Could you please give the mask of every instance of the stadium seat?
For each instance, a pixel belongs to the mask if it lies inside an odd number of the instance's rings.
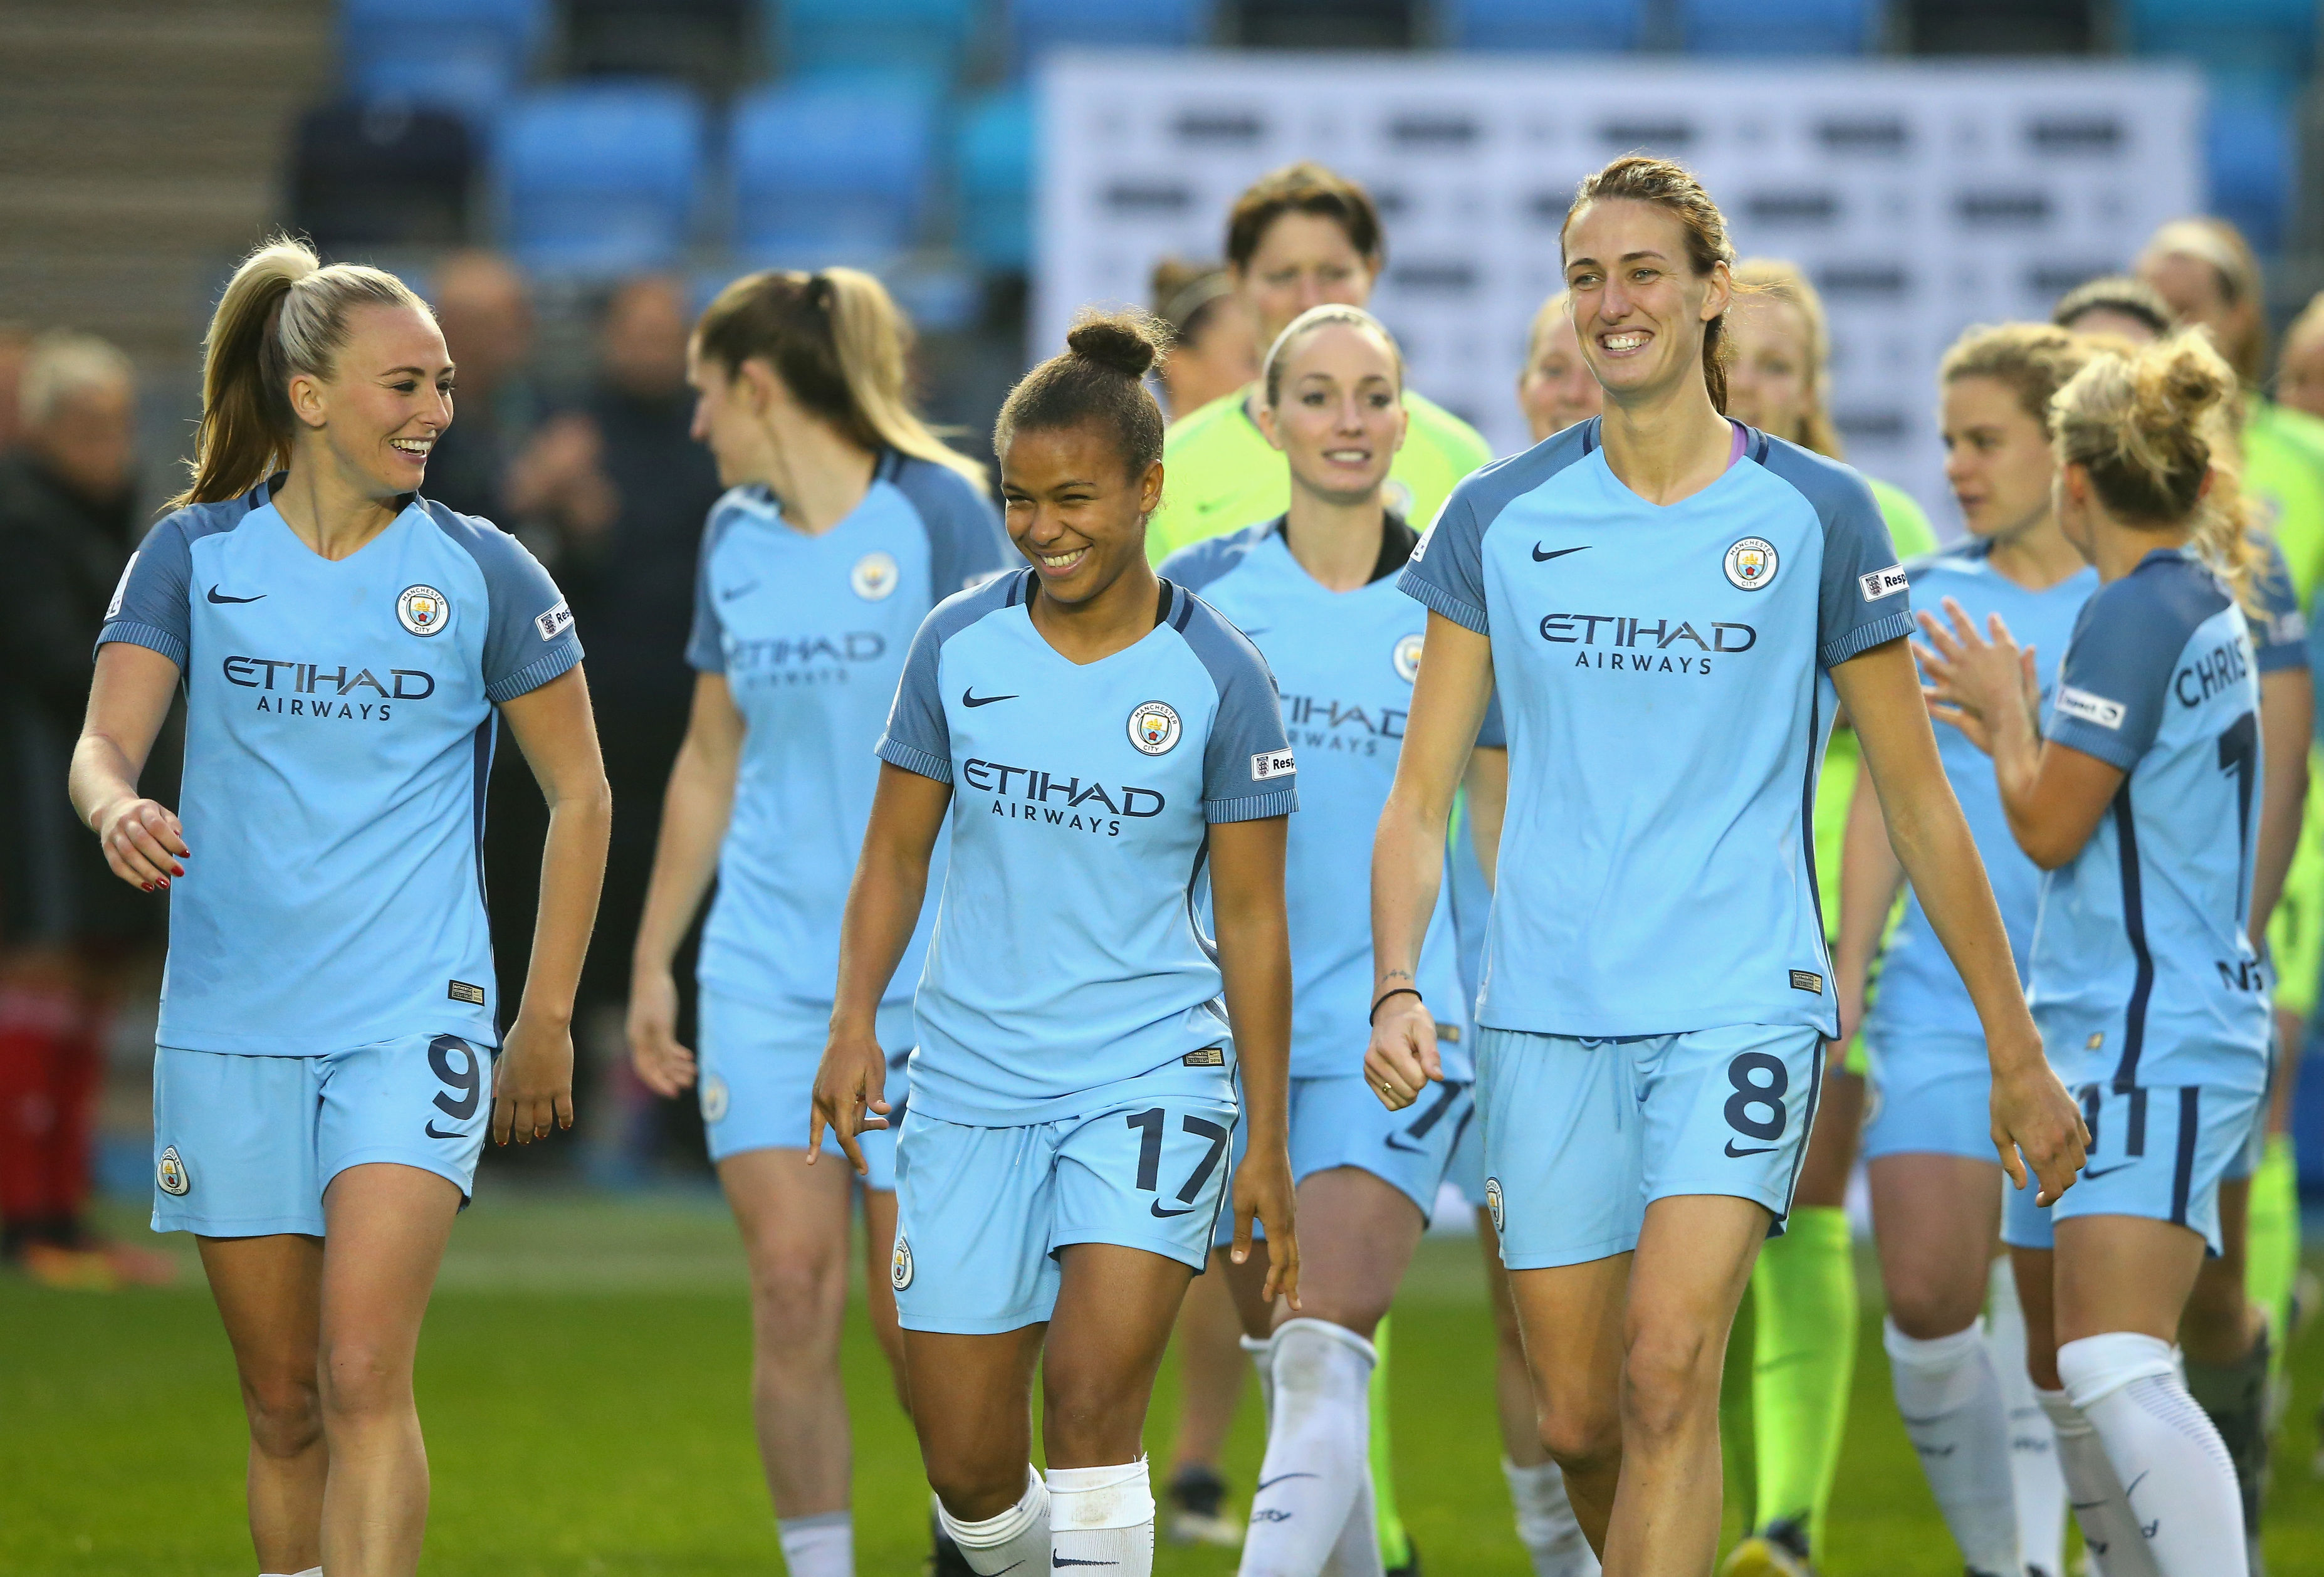
[[[1643,40],[1646,0],[1452,0],[1447,19],[1447,36],[1456,48],[1484,51],[1611,51],[1637,49]]]
[[[973,104],[964,116],[955,152],[959,201],[958,237],[961,249],[984,269],[1021,272],[1029,268],[1036,127],[1032,97],[1028,91],[998,92]]]
[[[1886,6],[1882,0],[1758,0],[1741,5],[1734,0],[1680,0],[1680,35],[1684,49],[1695,54],[1788,56],[1861,54],[1875,47]]]
[[[481,53],[440,60],[406,55],[371,58],[347,74],[354,98],[368,103],[415,105],[456,114],[479,134],[488,127],[516,89],[519,80],[506,61],[493,55]]]
[[[676,77],[714,93],[724,93],[742,82],[749,67],[754,9],[752,0],[565,0],[565,59],[568,70],[578,75],[639,75]]]
[[[2305,76],[2314,63],[2318,8],[2313,0],[2125,0],[2121,12],[2131,47],[2142,54],[2162,54],[2192,59],[2215,70],[2247,71],[2291,77]]]
[[[2281,249],[2286,231],[2296,164],[2292,97],[2271,80],[2243,81],[2228,77],[2215,80],[2205,134],[2205,152],[2211,194],[2210,211],[2235,223],[2259,253],[2271,255]]]
[[[755,93],[736,106],[730,146],[735,199],[736,244],[749,263],[813,266],[830,261],[869,262],[905,249],[917,241],[927,206],[936,126],[936,98],[868,78],[821,78]]]
[[[469,198],[475,164],[475,143],[465,120],[445,109],[401,101],[341,102],[309,110],[298,123],[290,154],[290,215],[293,226],[311,238],[327,257],[346,257],[372,246],[440,246],[458,244],[470,236]]]
[[[769,0],[771,30],[785,72],[794,76],[819,73],[830,68],[897,68],[931,71],[947,83],[956,78],[977,20],[977,0]]]
[[[692,214],[703,152],[704,117],[692,94],[665,84],[563,87],[536,93],[511,108],[503,124],[498,152],[506,240],[525,265],[548,274],[601,278],[671,265],[681,253]]]
[[[549,18],[545,0],[346,0],[340,9],[340,45],[344,76],[357,97],[405,99],[455,107],[478,125],[526,75],[546,35]]]
[[[1202,42],[1209,35],[1211,0],[1008,0],[1010,58],[1019,70],[1028,68],[1044,51],[1058,47],[1188,47]]]

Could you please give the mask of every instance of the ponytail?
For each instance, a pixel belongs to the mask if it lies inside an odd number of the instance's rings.
[[[697,354],[719,364],[730,378],[752,358],[765,361],[801,406],[867,450],[888,449],[949,468],[982,493],[988,487],[984,467],[946,446],[912,409],[907,391],[911,327],[877,278],[857,270],[835,267],[813,274],[770,270],[744,276],[727,285],[706,309],[695,331]]]
[[[404,306],[429,313],[426,304],[396,276],[369,266],[341,263],[323,266],[309,246],[287,235],[276,235],[251,254],[235,272],[218,302],[204,341],[203,392],[190,486],[169,502],[168,508],[227,500],[243,494],[290,461],[296,428],[289,402],[289,383],[298,375],[328,379],[346,338],[348,316],[358,306]]]

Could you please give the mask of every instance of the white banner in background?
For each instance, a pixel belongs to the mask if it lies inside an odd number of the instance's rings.
[[[1917,494],[1947,535],[1959,528],[1941,479],[1932,377],[1942,349],[1969,324],[2044,316],[2059,293],[2089,276],[2122,268],[2156,224],[2201,208],[2201,83],[2193,70],[2169,66],[1658,61],[1587,56],[1097,51],[1055,55],[1044,74],[1031,357],[1053,353],[1074,310],[1086,302],[1145,302],[1150,267],[1161,256],[1218,257],[1229,204],[1253,177],[1296,159],[1314,158],[1363,181],[1382,204],[1389,266],[1372,304],[1403,342],[1413,385],[1473,421],[1504,455],[1526,442],[1512,394],[1531,315],[1559,281],[1556,233],[1578,180],[1621,152],[1642,149],[1683,160],[1721,204],[1740,254],[1794,259],[1818,281],[1832,317],[1834,408],[1853,463]]]

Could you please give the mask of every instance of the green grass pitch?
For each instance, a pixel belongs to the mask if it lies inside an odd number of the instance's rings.
[[[734,1233],[715,1199],[519,1199],[487,1196],[460,1225],[423,1339],[418,1380],[435,1482],[426,1572],[499,1577],[608,1573],[767,1574],[781,1567],[746,1416],[747,1326]],[[241,1508],[244,1434],[230,1359],[197,1270],[177,1290],[93,1296],[0,1280],[0,1572],[46,1576],[143,1572],[247,1577],[254,1569]],[[1429,1240],[1397,1309],[1396,1391],[1399,1495],[1430,1572],[1441,1577],[1523,1577],[1528,1569],[1511,1532],[1488,1393],[1490,1349],[1473,1243]],[[1824,1570],[1837,1577],[1957,1577],[1960,1568],[1892,1410],[1868,1266],[1865,1320],[1850,1428]],[[925,1554],[927,1499],[912,1440],[860,1317],[851,1328],[844,1362],[858,1425],[855,1471],[859,1569],[869,1577],[914,1573]],[[2324,1342],[2310,1340],[2294,1355],[2300,1397],[2281,1437],[2268,1549],[2277,1573],[2324,1572],[2324,1489],[2309,1467],[2318,1443],[2309,1416],[2324,1385]],[[1163,1547],[1156,1569],[1172,1577],[1231,1573],[1232,1553]],[[1231,1479],[1248,1486],[1260,1450],[1253,1407],[1247,1404],[1228,1461]],[[1148,1437],[1158,1458],[1167,1451],[1176,1381],[1166,1369]]]

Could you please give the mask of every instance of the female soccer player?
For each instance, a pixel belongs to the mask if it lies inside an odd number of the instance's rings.
[[[1139,1440],[1155,1371],[1190,1276],[1203,1268],[1231,1168],[1238,1260],[1259,1218],[1272,1249],[1265,1294],[1297,1301],[1297,1252],[1285,1129],[1290,978],[1283,887],[1286,816],[1296,807],[1295,762],[1264,659],[1217,613],[1150,569],[1143,537],[1163,484],[1161,414],[1143,384],[1163,331],[1127,314],[1088,318],[1009,395],[995,426],[1009,532],[1034,566],[942,603],[916,636],[880,752],[884,766],[844,923],[837,1009],[815,1088],[810,1148],[828,1125],[860,1174],[869,1167],[858,1135],[891,1120],[875,1009],[919,917],[931,852],[948,818],[954,844],[916,1007],[918,1041],[896,1159],[899,1219],[890,1269],[908,1357],[912,1412],[943,1526],[977,1572],[1103,1563],[1137,1577],[1152,1570],[1153,1503]],[[1047,1480],[1028,1469],[1029,1389],[1035,1363],[1044,1367]],[[1216,944],[1199,925],[1194,887],[1209,874]],[[1228,1165],[1234,1126],[1249,1118],[1243,1167]]]
[[[1835,971],[1844,1032],[1861,1025],[1877,1095],[1864,1138],[1888,1311],[1884,1335],[1896,1400],[1950,1531],[1971,1571],[2060,1576],[2065,1499],[2054,1465],[2040,1474],[2051,1432],[2041,1417],[2012,1418],[2018,1380],[1978,1330],[2000,1226],[2001,1177],[1987,1135],[1990,1080],[1981,1028],[1969,995],[1916,898],[1881,951],[1904,874],[1883,831],[1877,796],[1858,791],[1849,820]],[[1910,565],[1914,606],[1935,611],[1950,598],[1975,622],[2002,616],[2035,654],[2044,694],[2097,576],[2061,531],[2051,497],[2055,467],[2047,429],[2050,401],[2092,354],[2089,340],[2052,326],[2015,324],[1970,330],[1947,352],[1939,373],[1947,475],[1971,536],[1968,545]],[[2039,871],[2010,838],[1988,763],[1956,729],[1939,733],[1939,754],[1977,840],[2017,960],[2027,958],[2039,900]],[[1883,957],[1878,1001],[1866,1012],[1867,982],[1875,955]],[[2043,1448],[2020,1453],[2021,1438]],[[2022,1352],[2007,1354],[2022,1376]]]
[[[2266,1082],[2268,1010],[2257,956],[2246,935],[2262,750],[2254,647],[2234,590],[2254,567],[2232,476],[2215,466],[2209,432],[2236,376],[2202,337],[2182,336],[2132,352],[2099,354],[2061,389],[2052,406],[2059,524],[2102,583],[2078,619],[2045,724],[2029,657],[1999,617],[1981,634],[1960,608],[1922,617],[1932,710],[1992,756],[2002,811],[2017,843],[2047,873],[2030,962],[2030,994],[2052,1061],[2080,1093],[2092,1132],[2085,1185],[2046,1213],[2008,1200],[2004,1233],[2015,1253],[2038,1381],[2065,1389],[2071,1415],[2095,1432],[2162,1577],[2246,1571],[2244,1527],[2233,1470],[2216,1432],[2186,1392],[2171,1348],[2207,1244],[2218,1250],[2217,1188],[2234,1154],[2243,1148]],[[2093,1499],[2064,1458],[2080,1511]],[[2102,1545],[2112,1531],[2103,1515],[2083,1526]]]
[[[1261,376],[1260,429],[1288,461],[1291,506],[1283,517],[1176,553],[1163,567],[1166,578],[1199,594],[1257,643],[1277,678],[1286,724],[1307,762],[1302,814],[1291,827],[1286,886],[1295,967],[1290,1135],[1293,1176],[1305,1221],[1302,1314],[1250,1296],[1246,1304],[1268,1398],[1268,1444],[1240,1567],[1250,1577],[1380,1571],[1368,1464],[1371,1339],[1425,1226],[1454,1141],[1470,1121],[1468,1028],[1461,1017],[1441,1026],[1444,1083],[1416,1116],[1387,1112],[1365,1084],[1360,1055],[1370,971],[1366,912],[1367,867],[1349,861],[1385,801],[1421,655],[1425,614],[1391,584],[1417,539],[1381,494],[1406,429],[1398,349],[1384,327],[1361,309],[1327,304],[1297,317],[1269,350]],[[1447,902],[1441,896],[1423,948],[1422,973],[1441,1001],[1459,997],[1456,949]],[[1228,1271],[1259,1294],[1259,1264]]]
[[[1533,441],[1538,443],[1570,426],[1600,414],[1601,393],[1574,334],[1566,291],[1560,290],[1544,301],[1529,329],[1526,363],[1517,383],[1517,398]]]
[[[978,468],[938,442],[911,411],[904,388],[908,327],[876,279],[837,267],[816,275],[768,272],[735,280],[709,305],[694,334],[689,376],[700,396],[696,422],[728,486],[705,530],[688,660],[698,672],[691,721],[671,774],[654,870],[638,934],[628,1030],[640,1079],[664,1097],[697,1084],[711,1156],[741,1229],[752,1271],[753,1413],[787,1565],[796,1577],[844,1577],[853,1571],[849,1431],[838,1361],[853,1190],[848,1173],[805,1167],[798,1138],[835,996],[842,898],[876,786],[876,743],[913,635],[936,603],[1001,567],[1009,553]],[[861,1141],[871,1167],[862,1188],[872,1324],[901,1388],[901,1346],[886,1276],[895,1220],[891,1136],[874,1131]],[[700,1062],[678,1041],[673,958],[715,872],[719,887],[700,946]],[[878,1012],[874,1033],[897,1067],[912,1044],[909,991],[926,926]]]
[[[1292,319],[1314,306],[1331,302],[1365,307],[1385,263],[1385,239],[1378,209],[1362,186],[1310,161],[1269,172],[1240,196],[1229,217],[1224,248],[1236,293],[1257,328],[1259,346],[1271,346]],[[1174,480],[1149,530],[1149,550],[1157,562],[1186,545],[1278,516],[1288,505],[1285,473],[1257,424],[1259,392],[1255,384],[1179,416],[1169,430],[1167,458]],[[1456,482],[1489,458],[1490,449],[1473,428],[1407,389],[1408,438],[1389,475],[1388,501],[1410,521],[1429,521]]]
[[[1259,348],[1249,313],[1235,291],[1232,276],[1219,263],[1193,263],[1173,256],[1157,263],[1151,274],[1152,309],[1173,334],[1169,352],[1156,370],[1170,415],[1184,415],[1249,385],[1257,374]]]
[[[1728,1577],[1756,1577],[1797,1570],[1822,1543],[1855,1363],[1857,1302],[1851,1232],[1843,1207],[1864,1106],[1860,1052],[1851,1045],[1845,1064],[1830,1069],[1784,1234],[1766,1246],[1755,1268],[1751,1406],[1757,1531],[1736,1546],[1723,1568]],[[1830,333],[1820,294],[1796,264],[1755,258],[1739,263],[1725,331],[1732,348],[1727,411],[1734,419],[1834,460],[1842,458],[1841,442],[1828,408]],[[1854,730],[1836,717],[1818,780],[1814,825],[1819,892],[1837,895],[1841,838],[1859,764]],[[1897,555],[1909,559],[1935,548],[1935,538],[1918,505],[1899,489],[1867,477]],[[1836,903],[1825,909],[1826,944],[1835,941]]]
[[[1720,1508],[1717,1393],[1726,1334],[1763,1236],[1785,1215],[1835,1019],[1806,825],[1826,717],[1845,703],[1908,868],[1973,987],[1995,1062],[1994,1136],[2016,1179],[2036,1168],[2045,1199],[2063,1191],[2080,1157],[2080,1118],[2042,1055],[1969,831],[1945,785],[1905,645],[1904,583],[1868,490],[1843,467],[1724,418],[1723,322],[1732,287],[1723,217],[1691,174],[1666,161],[1628,155],[1582,182],[1562,234],[1576,332],[1605,393],[1606,414],[1462,484],[1400,583],[1430,605],[1429,650],[1374,858],[1375,1026],[1365,1070],[1391,1108],[1419,1098],[1436,1056],[1434,1022],[1415,975],[1459,770],[1495,690],[1509,725],[1511,781],[1479,1019],[1478,1076],[1489,1180],[1549,1447],[1609,1572],[1705,1570],[1713,1561]]]
[[[228,282],[208,329],[195,477],[125,572],[102,633],[71,798],[124,881],[174,892],[155,1078],[156,1230],[193,1231],[235,1356],[251,1429],[248,1481],[251,1531],[264,1572],[371,1577],[417,1569],[429,1485],[410,1381],[419,1327],[454,1219],[468,1194],[488,1119],[495,1140],[527,1142],[572,1122],[570,1013],[602,877],[611,811],[571,616],[545,572],[511,536],[420,498],[429,447],[451,420],[453,368],[429,309],[392,274],[318,260],[300,244],[277,239],[249,256]],[[480,872],[483,790],[503,715],[551,803],[538,922],[523,998],[502,1038]],[[180,814],[139,794],[137,776],[181,680],[189,706]]]

